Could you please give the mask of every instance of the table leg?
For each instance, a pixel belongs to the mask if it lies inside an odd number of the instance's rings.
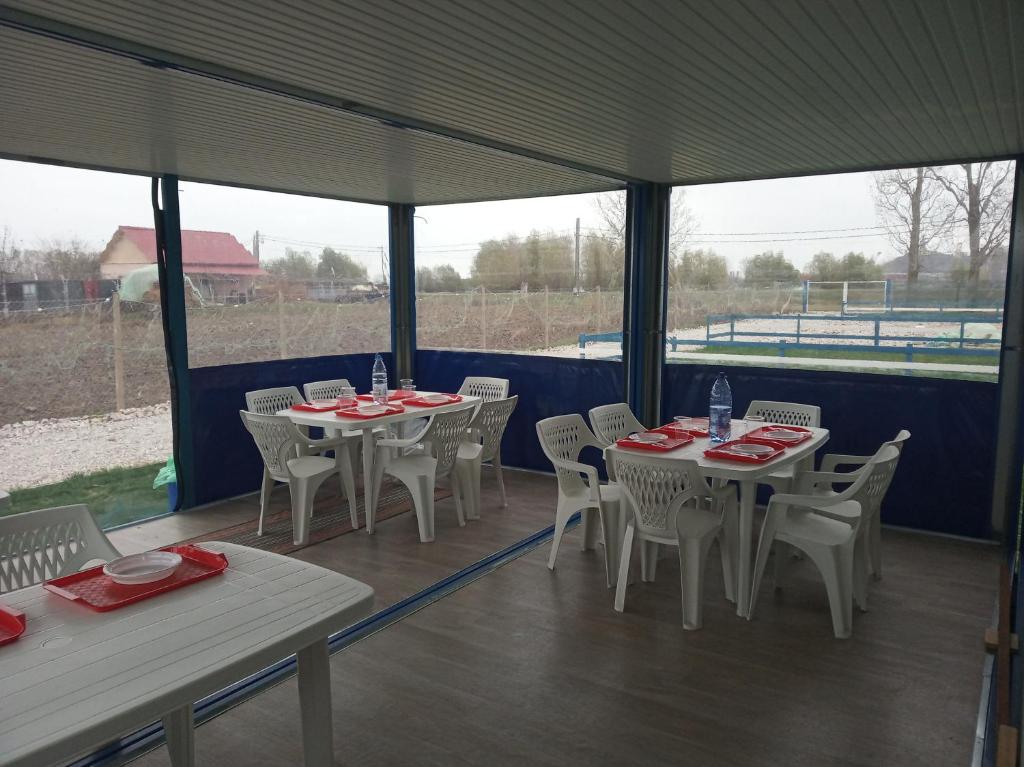
[[[372,534],[374,530],[374,523],[371,515],[374,502],[373,493],[373,466],[376,444],[372,429],[362,429],[362,451],[365,516],[367,533]]]
[[[194,767],[195,763],[193,712],[193,705],[189,704],[171,712],[162,718],[170,760],[173,767]]]
[[[331,705],[330,665],[327,641],[326,637],[297,652],[298,668],[298,678],[304,750],[304,762],[307,767],[330,767],[333,763],[333,739]]]
[[[744,617],[748,616],[751,585],[751,554],[753,529],[753,514],[757,490],[757,483],[752,481],[743,481],[739,483],[740,492],[739,517],[739,536],[737,558],[737,577],[736,586],[737,598],[736,607],[738,616]]]

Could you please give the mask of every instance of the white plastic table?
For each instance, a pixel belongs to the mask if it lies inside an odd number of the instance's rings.
[[[367,419],[344,418],[336,416],[334,411],[320,413],[299,411],[288,409],[278,411],[277,415],[286,415],[296,424],[323,428],[328,431],[348,430],[362,430],[362,449],[364,500],[367,533],[374,533],[371,511],[373,505],[372,490],[373,464],[375,453],[374,429],[383,426],[405,422],[463,408],[468,405],[477,406],[482,402],[480,397],[464,395],[462,400],[456,403],[430,407],[405,406],[405,412]],[[419,395],[428,395],[433,392],[418,392]]]
[[[646,455],[695,461],[705,476],[714,479],[736,481],[739,486],[739,549],[737,553],[737,614],[745,618],[749,611],[751,584],[751,559],[753,528],[753,513],[756,500],[758,481],[766,476],[809,457],[830,438],[828,429],[810,427],[813,437],[799,445],[787,448],[781,456],[762,464],[758,464],[708,458],[703,454],[711,445],[709,438],[698,438],[689,444],[668,452],[656,452],[644,453],[638,450],[623,449],[613,445],[605,450],[622,452],[631,456]],[[741,420],[732,420],[732,431],[734,436],[741,436],[755,425]]]
[[[222,574],[113,611],[97,612],[35,586],[2,595],[2,601],[26,613],[28,630],[16,641],[0,648],[0,764],[10,767],[40,767],[61,764],[162,717],[173,766],[194,765],[192,705],[196,701],[295,653],[298,660],[298,681],[306,765],[319,767],[333,764],[330,676],[327,637],[369,614],[375,594],[370,586],[335,572],[288,557],[227,543],[202,543],[203,547],[227,555],[229,568]]]

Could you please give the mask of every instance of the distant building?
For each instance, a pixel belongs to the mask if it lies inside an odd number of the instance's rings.
[[[257,258],[229,233],[194,230],[181,230],[183,269],[206,300],[217,302],[245,300],[251,296],[255,278],[267,274],[260,266]],[[117,279],[138,268],[156,263],[156,232],[151,228],[120,226],[100,256],[100,270],[102,278]]]

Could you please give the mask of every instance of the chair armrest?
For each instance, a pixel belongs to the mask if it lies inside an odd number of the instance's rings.
[[[833,484],[851,484],[857,480],[863,472],[863,468],[850,472],[808,471],[798,474],[793,495],[806,495],[811,494],[813,489],[819,485],[827,485],[830,490]]]
[[[823,472],[834,472],[837,466],[843,465],[862,466],[866,464],[871,460],[871,456],[859,456],[835,454],[826,454],[821,461],[820,470]]]
[[[774,506],[783,506],[785,507],[794,506],[806,508],[823,508],[842,503],[849,499],[843,498],[839,495],[835,496],[823,496],[800,494],[775,494],[770,497],[768,508],[770,512]]]
[[[592,488],[600,487],[600,483],[597,471],[593,466],[579,462],[557,459],[553,461],[554,467],[577,472],[586,476],[588,486]]]
[[[390,448],[405,448],[412,447],[420,443],[425,430],[422,430],[414,436],[407,438],[384,438],[376,441],[377,447]]]

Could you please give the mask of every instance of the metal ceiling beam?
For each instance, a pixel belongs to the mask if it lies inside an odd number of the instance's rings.
[[[570,160],[469,132],[395,113],[366,104],[186,56],[5,6],[0,5],[0,26],[40,35],[136,61],[143,65],[221,81],[242,87],[292,99],[357,116],[389,127],[410,130],[484,148],[562,168],[567,168],[621,183],[645,181],[613,171]]]

